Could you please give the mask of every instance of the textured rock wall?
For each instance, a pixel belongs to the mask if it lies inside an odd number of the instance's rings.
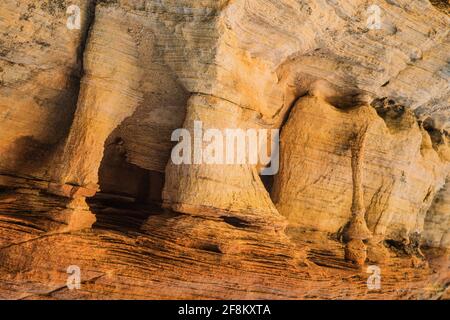
[[[51,162],[52,156],[58,144],[65,138],[71,125],[77,102],[84,44],[92,10],[92,1],[70,1],[71,4],[79,5],[82,15],[80,30],[69,30],[66,26],[66,19],[65,9],[68,1],[55,2],[51,1],[8,1],[2,1],[0,8],[0,28],[2,32],[0,43],[0,72],[0,109],[2,122],[0,128],[1,139],[0,146],[0,169],[1,173],[25,176],[43,177]]]
[[[304,97],[299,100],[290,115],[288,122],[283,128],[281,140],[281,168],[273,187],[273,199],[280,213],[286,216],[292,224],[323,231],[338,233],[350,219],[352,196],[352,184],[350,144],[361,123],[368,123],[368,136],[366,140],[365,157],[363,168],[363,184],[367,224],[374,235],[400,241],[409,239],[411,233],[422,232],[425,216],[435,195],[444,186],[445,178],[450,169],[448,141],[446,135],[441,135],[442,142],[433,144],[430,135],[420,127],[411,111],[395,104],[378,106],[376,110],[368,105],[353,109],[339,109],[317,97]]]
[[[378,3],[383,10],[382,28],[376,31],[365,28],[365,5],[361,3],[266,1],[234,1],[232,2],[172,2],[132,1],[98,2],[94,18],[89,1],[82,2],[82,27],[79,33],[65,29],[63,15],[68,4],[47,2],[37,7],[32,2],[24,3],[17,10],[12,2],[4,3],[5,26],[10,28],[3,52],[9,68],[3,68],[4,97],[23,92],[26,79],[33,85],[48,81],[31,81],[31,69],[37,66],[54,74],[59,74],[69,80],[56,82],[73,91],[66,90],[56,114],[49,106],[48,112],[57,122],[42,115],[21,120],[20,108],[15,107],[18,118],[10,116],[7,107],[4,112],[16,128],[1,126],[5,131],[3,163],[5,173],[17,171],[22,175],[31,170],[35,177],[44,177],[45,167],[40,155],[52,159],[46,163],[52,167],[45,179],[97,190],[99,166],[104,155],[103,146],[120,141],[122,155],[112,150],[103,160],[104,168],[117,157],[122,157],[122,168],[129,163],[146,170],[164,172],[172,143],[168,141],[171,131],[182,124],[186,106],[188,110],[185,126],[189,128],[194,120],[202,120],[210,127],[278,128],[297,97],[309,91],[339,106],[354,103],[355,99],[370,100],[377,96],[389,96],[405,103],[421,117],[433,116],[429,120],[437,130],[448,128],[448,116],[445,111],[449,91],[445,65],[440,63],[448,52],[448,33],[445,27],[449,17],[441,15],[425,2],[388,4]],[[180,211],[194,211],[204,207],[222,210],[277,213],[252,167],[228,168],[174,167],[169,164],[164,199],[166,205]],[[14,34],[27,27],[32,30],[46,21],[36,19],[42,13],[55,16],[57,22],[45,29],[54,33],[41,34],[28,33],[28,39],[14,40]],[[36,98],[58,107],[57,89],[52,91],[53,99],[47,98],[37,86]],[[103,170],[105,187],[111,192],[121,192],[114,182],[108,170]],[[16,168],[33,154],[37,152],[37,164],[22,164],[24,170]],[[229,179],[236,175],[237,190],[226,191],[218,185],[236,185]],[[201,181],[210,181],[212,189],[224,190],[213,196]],[[59,38],[46,46],[40,38],[48,38],[55,33]],[[82,66],[84,74],[79,90],[76,76]],[[85,40],[86,29],[92,18],[92,26],[89,38]],[[411,220],[405,230],[422,227]],[[416,90],[419,83],[429,83],[427,90]],[[142,171],[130,180],[147,179]],[[369,57],[362,61],[358,54],[362,49]],[[400,212],[387,220],[395,224]],[[337,219],[332,222],[319,222],[341,225],[342,221]],[[224,110],[231,110],[232,116],[223,116]],[[17,14],[22,24],[12,23]],[[431,187],[428,201],[437,190]],[[59,47],[67,51],[66,56],[60,54]],[[196,94],[187,102],[188,92]],[[293,25],[290,21],[301,21],[301,25]],[[179,178],[180,174],[186,177],[186,184]],[[33,128],[33,135],[23,131]],[[25,121],[41,121],[39,125]],[[50,151],[59,147],[55,155]],[[253,194],[244,194],[252,188]],[[81,62],[81,49],[85,59]]]
[[[44,0],[5,0],[0,3],[0,248],[0,275],[21,274],[21,266],[42,271],[24,275],[22,280],[48,276],[45,270],[65,268],[57,264],[70,258],[59,253],[43,267],[39,256],[14,262],[31,250],[41,253],[56,245],[51,238],[42,248],[34,240],[57,233],[89,228],[88,235],[60,236],[76,249],[86,243],[95,248],[106,245],[114,254],[124,246],[144,260],[146,251],[162,265],[171,264],[182,270],[187,266],[177,264],[174,251],[195,261],[197,250],[209,263],[197,266],[200,277],[209,265],[219,266],[215,271],[222,274],[224,262],[235,257],[234,266],[243,265],[250,274],[256,264],[261,273],[280,272],[287,265],[293,287],[300,287],[297,272],[304,273],[312,264],[351,268],[342,258],[342,245],[326,237],[329,252],[320,243],[327,232],[339,235],[351,218],[352,185],[351,144],[361,124],[369,125],[361,171],[366,224],[376,243],[413,244],[419,234],[426,246],[448,248],[449,227],[449,176],[450,85],[449,78],[450,44],[448,6],[427,1],[299,0]],[[228,165],[175,165],[171,160],[171,133],[179,127],[193,131],[194,121],[202,121],[204,129],[281,129],[281,166],[278,175],[263,181],[259,175],[261,166],[244,164]],[[80,6],[81,29],[66,28],[68,5]],[[172,213],[140,220],[135,217],[148,214],[148,202],[161,204]],[[368,29],[368,5],[380,7],[380,29]],[[120,272],[107,264],[111,252],[98,251],[101,272]],[[104,198],[121,202],[119,208],[105,207]],[[107,231],[112,225],[123,235],[113,235]],[[245,283],[268,281],[262,275]],[[315,250],[301,251],[313,242]],[[275,270],[264,261],[279,263]],[[185,296],[196,296],[189,287]],[[119,256],[118,261],[135,259]],[[129,236],[130,224],[136,234]],[[131,262],[131,278],[136,266]]]
[[[445,67],[440,62],[448,46],[447,17],[437,14],[428,17],[435,29],[430,29],[430,25],[419,20],[414,14],[426,7],[426,3],[402,4],[389,8],[390,12],[401,12],[413,21],[392,14],[383,16],[384,29],[372,31],[365,29],[365,6],[361,3],[313,2],[237,1],[229,4],[218,18],[217,23],[222,35],[217,41],[216,61],[219,66],[215,71],[216,81],[208,93],[241,106],[244,110],[238,121],[242,127],[280,127],[289,109],[298,97],[309,91],[321,96],[337,105],[350,106],[357,100],[371,101],[376,96],[390,96],[405,103],[421,117],[426,117],[433,108],[435,128],[446,128],[448,119],[444,108],[448,102],[448,82],[445,75]],[[195,185],[199,177],[217,182],[216,190],[222,190],[216,199],[232,199],[222,204],[221,200],[216,200],[216,208],[230,207],[229,203],[237,204],[235,197],[219,186],[232,176],[227,171],[218,179],[218,172],[206,174],[211,169],[194,166],[183,171],[183,179],[193,182],[171,184],[171,178],[178,179],[180,171],[172,175],[172,167],[168,168],[168,188],[179,196],[172,198],[169,191],[165,193],[165,203],[174,203],[172,208],[185,212],[179,203],[184,196],[185,207],[210,202],[211,195]],[[248,208],[258,207],[265,202],[247,196],[244,191],[239,191],[239,197]],[[185,126],[190,127],[200,112],[197,104],[190,104]],[[425,95],[414,89],[419,85],[415,81],[432,84]],[[257,191],[264,198],[264,192],[252,185]],[[317,224],[328,224],[319,218]],[[329,204],[324,198],[322,208]],[[386,3],[379,3],[385,9]],[[201,79],[207,83],[211,79]],[[326,79],[326,83],[316,79]],[[215,118],[210,113],[208,119]]]
[[[427,213],[425,220],[424,231],[425,244],[432,247],[450,248],[450,222],[449,218],[450,206],[450,185],[447,177],[447,182],[443,189],[441,189],[435,198],[433,204]]]

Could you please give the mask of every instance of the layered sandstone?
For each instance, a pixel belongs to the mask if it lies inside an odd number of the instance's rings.
[[[280,172],[274,182],[273,199],[278,209],[293,224],[317,230],[336,233],[342,229],[350,219],[352,198],[351,145],[353,137],[360,123],[369,123],[364,154],[363,179],[365,218],[374,236],[380,236],[399,241],[407,240],[410,234],[423,231],[425,214],[429,209],[436,194],[445,183],[445,178],[449,171],[449,151],[446,135],[441,135],[442,141],[434,145],[428,133],[420,127],[412,113],[401,106],[391,105],[379,107],[378,111],[369,106],[346,110],[337,108],[319,98],[313,97],[306,97],[300,99],[294,108],[287,123],[283,129],[281,140],[281,165]]]
[[[425,218],[424,229],[425,244],[432,247],[450,248],[450,224],[448,212],[450,212],[449,203],[450,205],[448,177],[447,180],[447,184],[439,192],[436,196],[431,207],[427,213]]]
[[[372,1],[380,10],[380,27],[369,27],[368,2],[360,0],[306,1],[278,0],[60,0],[56,1],[6,0],[0,4],[0,227],[0,296],[6,298],[100,298],[107,291],[110,298],[346,298],[350,297],[427,298],[448,297],[449,200],[450,148],[449,20],[448,7],[443,1]],[[173,130],[184,128],[193,135],[199,120],[204,130],[248,129],[281,130],[279,173],[271,177],[261,177],[262,164],[175,164],[171,158]],[[384,286],[380,293],[367,291],[364,262],[383,264]],[[80,293],[65,289],[66,268],[70,265],[80,265],[85,277]],[[68,8],[72,5],[80,7],[80,28],[67,28]],[[423,253],[421,243],[430,250]]]

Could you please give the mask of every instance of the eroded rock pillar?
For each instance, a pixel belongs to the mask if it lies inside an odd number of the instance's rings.
[[[363,241],[369,239],[372,235],[367,226],[365,219],[365,213],[366,213],[364,201],[363,178],[363,168],[365,153],[365,145],[368,132],[368,125],[363,123],[362,127],[356,130],[354,139],[351,143],[351,156],[353,189],[352,206],[352,217],[344,233],[347,241],[345,248],[345,258],[359,265],[363,265],[367,257],[367,249]]]
[[[166,171],[166,181],[163,193],[163,201],[165,205],[175,211],[222,220],[230,217],[238,219],[241,224],[253,225],[274,230],[284,229],[285,224],[284,219],[279,215],[262,183],[256,166],[247,163],[241,164],[204,163],[204,155],[201,163],[195,163],[195,155],[192,156],[192,164],[176,164],[170,159]],[[184,126],[191,133],[193,149],[191,151],[194,155],[194,139],[202,139],[198,142],[204,151],[207,145],[214,140],[207,142],[198,136],[194,137],[194,121],[201,122],[204,132],[208,129],[212,129],[224,138],[226,129],[240,129],[245,130],[252,127],[251,122],[246,120],[242,108],[225,100],[209,96],[195,95],[188,101],[188,111]],[[224,145],[223,150],[229,151]],[[252,128],[258,128],[254,123]]]
[[[87,215],[84,225],[88,226],[93,223],[93,218],[88,216],[88,208],[84,201],[85,197],[94,195],[98,188],[98,172],[103,155],[105,141],[111,133],[126,117],[130,116],[138,105],[142,98],[138,90],[141,73],[138,62],[135,42],[118,20],[121,12],[101,7],[97,7],[95,21],[86,48],[84,60],[84,70],[85,74],[82,80],[76,113],[68,138],[60,153],[58,164],[53,173],[52,180],[56,182],[49,185],[50,192],[73,199],[70,210],[79,211]]]

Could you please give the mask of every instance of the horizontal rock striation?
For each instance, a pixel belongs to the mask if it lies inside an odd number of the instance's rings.
[[[3,0],[0,5],[0,203],[0,297],[17,299],[118,298],[448,298],[450,133],[450,62],[449,7],[444,1],[320,0],[57,0]],[[198,122],[202,122],[202,133],[209,129],[222,133],[229,129],[280,130],[280,167],[270,176],[262,176],[273,163],[173,163],[176,129],[185,129],[193,136]],[[383,289],[374,293],[367,289],[364,263],[368,262],[383,266]],[[69,265],[79,265],[84,273],[81,291],[70,291],[64,286]],[[278,150],[271,144],[272,134],[261,140],[256,153]],[[195,141],[204,149],[212,140]]]
[[[429,209],[436,194],[444,186],[446,176],[450,170],[449,153],[447,137],[441,133],[441,143],[434,143],[426,130],[420,127],[411,111],[395,104],[386,106],[382,105],[375,109],[369,106],[346,110],[337,108],[317,97],[303,97],[296,105],[283,129],[281,140],[281,164],[280,173],[275,179],[272,196],[279,212],[286,216],[292,224],[326,232],[337,233],[343,228],[349,219],[352,199],[352,183],[350,142],[360,123],[368,122],[368,127],[363,168],[364,175],[363,184],[367,223],[374,236],[400,241],[407,241],[411,233],[422,233],[426,213]]]

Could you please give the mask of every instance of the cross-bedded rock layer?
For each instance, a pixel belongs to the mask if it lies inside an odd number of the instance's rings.
[[[368,124],[361,171],[364,218],[372,236],[366,242],[368,259],[384,265],[386,286],[377,298],[447,297],[450,200],[448,181],[450,156],[449,145],[450,111],[448,5],[429,1],[291,0],[60,0],[56,1],[6,0],[0,4],[0,257],[0,294],[6,298],[99,298],[103,291],[116,298],[273,298],[368,297],[364,275],[345,259],[341,236],[351,218],[352,186],[351,144],[361,124]],[[281,167],[273,182],[261,179],[256,165],[174,165],[170,160],[172,131],[180,127],[191,130],[196,120],[207,128],[281,129]],[[64,290],[65,268],[78,264],[87,274],[82,295]],[[80,7],[81,29],[68,30],[66,9],[72,4]],[[369,5],[377,5],[381,12],[379,29],[367,28]],[[413,278],[399,284],[399,268]],[[434,248],[423,256],[419,244]]]

